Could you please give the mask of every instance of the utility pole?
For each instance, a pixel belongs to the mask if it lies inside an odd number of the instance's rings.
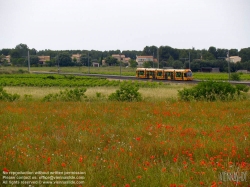
[[[90,74],[90,70],[89,61],[89,51],[88,53],[88,74]]]
[[[189,70],[190,68],[190,50],[189,52]]]
[[[228,79],[229,79],[228,81],[230,81],[230,59],[229,50],[228,51],[227,55],[228,59],[228,77],[229,75]]]
[[[180,58],[181,60],[184,59],[184,65],[185,65],[186,60],[189,59],[189,62],[190,62],[190,57],[189,58]],[[190,64],[190,63],[189,63]],[[184,66],[183,66],[184,67]],[[190,69],[190,68],[189,68]]]
[[[58,57],[59,58],[57,53],[56,58],[57,62],[58,60],[58,75],[60,72],[59,61]]]
[[[184,65],[186,61],[188,58],[189,62],[188,60],[189,64],[189,70],[190,68],[190,50],[189,52],[189,57],[187,58],[181,58],[179,59],[184,59]]]
[[[154,51],[153,53],[153,69],[154,67]]]
[[[30,73],[30,60],[29,49],[28,52],[28,70]]]
[[[120,54],[120,78],[121,76],[121,52]]]
[[[158,66],[158,70],[159,68],[159,48],[157,48],[157,56]]]
[[[228,83],[230,80],[230,60],[229,49],[226,57],[219,57],[217,58],[229,59],[227,60],[228,62]]]

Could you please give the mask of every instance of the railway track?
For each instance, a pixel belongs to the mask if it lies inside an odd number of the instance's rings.
[[[149,79],[140,79],[134,76],[125,76],[115,75],[97,74],[92,74],[76,73],[56,72],[38,71],[33,71],[30,73],[39,74],[54,74],[67,75],[84,76],[88,76],[104,78],[119,80],[133,80],[146,81],[157,82],[174,83],[194,84],[196,84],[202,81],[203,80],[195,80],[195,79],[191,81],[179,81],[181,80],[175,81],[167,80]],[[244,84],[250,86],[250,81],[228,81],[232,84]]]

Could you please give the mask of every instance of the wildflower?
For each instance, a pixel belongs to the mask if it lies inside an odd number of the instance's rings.
[[[7,172],[8,174],[9,170],[7,168],[3,168],[3,172]]]
[[[139,176],[136,177],[139,179],[141,179],[143,177],[139,175]]]
[[[79,160],[80,164],[83,160],[83,157],[80,157]]]
[[[178,159],[176,158],[175,158],[172,160],[176,163]]]
[[[66,163],[62,163],[61,165],[62,167],[66,167]]]
[[[130,187],[130,185],[128,184],[126,184],[125,187]]]
[[[141,137],[136,137],[136,140],[139,141],[141,140]]]
[[[162,172],[165,172],[166,170],[165,166],[163,169],[162,167]]]
[[[245,162],[241,162],[241,168],[243,168],[247,166],[247,163]]]
[[[217,187],[217,186],[216,182],[213,182],[211,186],[212,187]]]
[[[50,164],[51,160],[51,157],[48,157],[47,159],[47,163]]]
[[[230,161],[228,164],[229,166],[233,165],[233,162]]]

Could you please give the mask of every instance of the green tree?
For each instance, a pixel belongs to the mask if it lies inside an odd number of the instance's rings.
[[[20,56],[25,57],[28,55],[28,51],[29,49],[27,45],[25,44],[21,44],[23,43],[19,44],[14,48],[20,53]]]
[[[80,63],[84,66],[88,66],[88,56],[86,54],[82,54],[80,58]],[[90,63],[90,58],[89,61]]]
[[[175,61],[174,61],[172,65],[173,65],[173,68],[178,69],[182,69],[183,67],[183,63],[181,61],[177,60]]]
[[[217,51],[218,58],[225,57],[227,57],[228,49],[222,49],[218,48]]]
[[[144,47],[144,48],[142,52],[142,55],[150,56],[154,56],[155,59],[157,56],[157,47],[155,46],[148,46]]]
[[[6,56],[10,55],[12,50],[13,49],[2,49],[0,55],[2,55],[2,54]]]
[[[174,60],[174,59],[170,54],[169,60],[168,58],[168,62],[172,63]]]
[[[147,61],[149,62],[144,62],[143,65],[144,68],[152,68],[153,66],[153,62],[151,61]]]
[[[59,66],[72,66],[73,65],[71,57],[69,54],[70,53],[64,52],[60,54],[59,53],[58,59],[57,59],[59,63]]]
[[[113,56],[110,56],[105,59],[107,65],[108,64],[109,66],[113,66],[118,64],[118,60],[117,59],[112,57]]]
[[[15,49],[10,52],[11,58],[20,58],[21,56],[20,52],[17,50]]]
[[[214,60],[215,58],[213,54],[208,51],[204,49],[202,51],[202,60]]]
[[[37,50],[33,48],[30,50],[29,49],[29,54],[32,55],[37,55]],[[49,55],[48,54],[48,56],[49,56]]]
[[[77,61],[77,60],[74,56],[73,60],[73,64],[74,62],[76,65]]]
[[[39,64],[39,60],[38,56],[34,55],[30,55],[30,65],[33,66],[38,66]],[[28,64],[27,60],[27,58],[25,63]]]
[[[230,49],[229,52],[230,56],[238,56],[239,54],[239,53],[238,49]]]
[[[215,60],[217,57],[217,51],[215,47],[211,46],[210,48],[209,46],[208,52],[212,54]]]
[[[135,60],[131,59],[129,60],[130,66],[130,67],[134,68],[137,67],[138,64]]]
[[[167,61],[170,57],[171,56],[175,59],[173,60],[178,60],[179,58],[179,51],[181,50],[173,49],[172,47],[168,46],[162,46],[160,47],[159,48],[159,61]]]
[[[243,62],[250,61],[250,47],[248,48],[244,48],[240,50],[239,55],[241,58],[241,62]]]

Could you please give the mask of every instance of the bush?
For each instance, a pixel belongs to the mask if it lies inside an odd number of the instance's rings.
[[[50,75],[45,78],[49,79],[57,79],[52,75]]]
[[[5,91],[1,86],[0,88],[0,100],[6,101],[10,101],[11,102],[19,99],[20,97],[20,95],[16,94],[10,94]]]
[[[249,86],[242,84],[237,84],[236,86],[235,84],[238,94],[242,91],[243,92],[248,92],[249,90]]]
[[[240,74],[238,73],[232,73],[230,77],[231,77],[231,80],[236,81],[240,81]]]
[[[61,92],[58,94],[49,94],[43,98],[43,101],[49,101],[47,102],[54,101],[81,101],[82,96],[83,97],[85,98],[86,96],[83,94],[86,92],[86,88],[76,88],[72,90],[65,89],[67,90],[63,91],[59,91]]]
[[[246,93],[249,89],[249,87],[245,85],[237,85],[235,86],[227,82],[226,82],[205,81],[199,83],[194,87],[190,89],[178,90],[178,94],[181,100],[187,101],[194,100],[199,100],[212,101],[221,100],[223,101],[228,100],[232,100],[237,98],[241,98],[239,96],[241,95],[242,91]]]
[[[124,82],[125,83],[121,83],[120,88],[119,90],[116,90],[116,92],[109,95],[109,99],[111,100],[124,101],[130,101],[128,102],[135,101],[141,101],[142,99],[142,97],[141,94],[138,92],[139,88],[140,87],[132,83],[128,83]]]

